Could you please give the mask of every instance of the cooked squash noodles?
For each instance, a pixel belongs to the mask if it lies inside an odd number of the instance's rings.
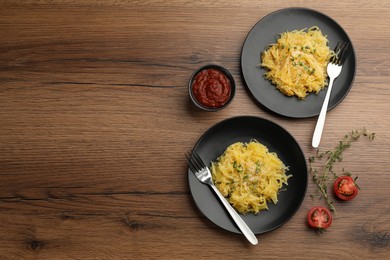
[[[311,92],[317,93],[328,85],[326,69],[329,59],[335,54],[327,45],[328,41],[319,28],[315,26],[305,30],[297,30],[282,33],[280,37],[275,44],[270,45],[261,55],[261,66],[268,70],[263,76],[269,80],[276,86],[279,91],[288,96],[296,96],[300,99],[304,99]]]
[[[228,200],[236,210],[243,214],[251,212],[256,214],[263,209],[268,209],[267,202],[272,201],[275,205],[278,201],[277,195],[283,185],[287,185],[288,178],[292,177],[285,174],[287,168],[279,158],[276,153],[269,152],[267,147],[255,140],[253,140],[248,143],[237,142],[229,146],[221,156],[217,160],[217,162],[212,162],[211,170],[214,183],[223,196],[227,198]]]

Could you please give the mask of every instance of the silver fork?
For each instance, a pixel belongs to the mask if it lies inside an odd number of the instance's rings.
[[[342,65],[344,62],[348,54],[350,46],[349,42],[339,41],[335,49],[336,55],[332,57],[330,61],[327,66],[327,72],[329,79],[329,84],[325,99],[322,106],[316,126],[314,132],[312,140],[312,147],[317,148],[320,142],[324,126],[331,92],[334,80],[340,75],[342,69]]]
[[[210,170],[204,163],[196,151],[192,150],[194,151],[186,153],[187,162],[191,170],[195,175],[199,181],[210,186],[214,191],[217,195],[220,200],[223,204],[230,215],[238,227],[251,244],[255,245],[259,242],[256,237],[251,230],[244,221],[219,191],[213,183]]]

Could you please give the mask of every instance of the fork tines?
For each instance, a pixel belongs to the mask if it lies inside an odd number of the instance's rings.
[[[330,62],[334,63],[338,65],[342,65],[344,62],[349,52],[350,48],[350,43],[348,42],[343,41],[339,41],[336,46],[335,51],[334,50],[335,54],[331,59]]]
[[[193,151],[190,151],[185,154],[187,161],[188,164],[192,172],[196,173],[206,167],[204,163],[198,154],[195,150],[191,150]]]

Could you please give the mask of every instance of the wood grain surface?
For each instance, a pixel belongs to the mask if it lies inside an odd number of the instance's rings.
[[[390,8],[386,0],[304,1],[206,0],[194,1],[69,0],[13,1],[0,0],[0,259],[196,259],[200,258],[221,259],[305,258],[310,259],[390,259],[390,176],[389,169],[390,125],[389,121],[390,79]],[[339,166],[357,175],[361,190],[357,198],[347,203],[335,202],[338,212],[330,230],[320,235],[306,226],[306,214],[311,207],[325,202],[309,198],[316,188],[310,177],[307,195],[298,212],[283,226],[269,233],[258,235],[259,245],[251,247],[243,236],[222,230],[201,214],[193,201],[188,187],[187,170],[184,154],[209,127],[226,118],[239,115],[253,115],[269,119],[287,129],[300,144],[307,158],[316,152],[311,146],[311,138],[317,118],[289,119],[269,113],[253,100],[241,77],[240,58],[242,45],[248,32],[257,21],[272,11],[293,6],[307,7],[324,13],[336,20],[345,30],[353,41],[357,58],[357,69],[353,87],[345,100],[328,114],[320,150],[332,149],[349,130],[364,128],[377,134],[373,142],[361,138],[349,148]],[[227,109],[214,113],[200,111],[190,103],[187,89],[188,79],[195,69],[210,62],[229,68],[236,80],[237,88],[235,99]]]

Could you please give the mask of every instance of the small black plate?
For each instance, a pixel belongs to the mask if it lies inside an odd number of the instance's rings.
[[[288,188],[284,191],[280,191],[278,197],[279,202],[275,205],[272,203],[268,203],[269,211],[262,211],[256,215],[253,214],[241,215],[244,220],[254,233],[258,234],[270,231],[280,226],[291,218],[299,208],[303,200],[306,193],[308,179],[306,162],[305,157],[297,142],[285,129],[270,121],[258,117],[248,116],[240,116],[227,119],[218,123],[205,132],[194,147],[204,161],[208,166],[220,156],[228,146],[236,142],[248,142],[252,139],[255,139],[267,146],[270,152],[276,152],[279,157],[290,170],[286,173],[292,175],[288,182]],[[240,232],[210,187],[198,181],[192,172],[188,170],[189,185],[193,199],[201,212],[214,223],[220,227],[231,232],[240,233]]]
[[[350,39],[347,34],[339,24],[331,18],[319,12],[310,9],[302,8],[288,8],[273,12],[262,19],[255,25],[249,33],[243,45],[241,59],[241,67],[244,80],[249,90],[258,102],[268,109],[283,116],[294,118],[303,118],[315,116],[319,114],[326,92],[326,88],[317,94],[310,93],[304,100],[300,100],[296,97],[289,97],[283,94],[273,85],[262,76],[267,71],[259,66],[261,62],[260,57],[261,54],[269,44],[275,43],[281,33],[288,31],[297,30],[318,26],[324,35],[326,35],[329,41],[328,46],[333,50],[340,39],[351,43],[352,48],[344,64],[340,76],[335,80],[330,99],[328,110],[337,106],[346,96],[352,86],[356,68],[356,62],[355,53]]]

